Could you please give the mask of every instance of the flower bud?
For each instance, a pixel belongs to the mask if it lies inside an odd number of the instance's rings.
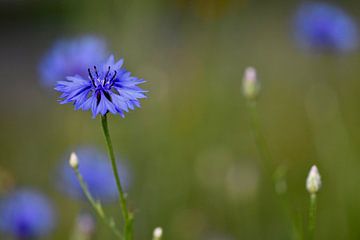
[[[93,239],[95,233],[96,227],[96,223],[95,219],[91,214],[87,213],[80,213],[78,216],[74,226],[74,228],[71,238],[70,236],[70,240],[89,240]]]
[[[311,194],[316,194],[319,190],[321,187],[321,178],[317,168],[314,164],[311,168],[306,181],[306,187],[307,191]]]
[[[259,83],[257,79],[256,69],[252,67],[247,67],[245,70],[244,76],[243,79],[243,93],[246,98],[250,100],[251,100],[255,99],[258,95],[260,88],[260,87]]]
[[[95,225],[96,225],[94,217],[92,215],[85,213],[78,215],[77,224],[76,222],[77,226],[76,226],[78,233],[84,236],[89,236],[89,238],[94,233],[95,229]]]
[[[78,162],[78,158],[76,154],[77,153],[72,152],[74,153],[71,153],[69,161],[69,165],[73,168],[78,168],[79,163]]]
[[[163,231],[161,227],[158,227],[154,229],[153,234],[153,240],[160,240],[162,237]]]

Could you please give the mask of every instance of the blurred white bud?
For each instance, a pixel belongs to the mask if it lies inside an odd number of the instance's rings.
[[[78,168],[79,162],[78,164],[78,159],[77,155],[73,152],[74,153],[71,153],[69,161],[69,165],[73,168]]]
[[[260,88],[259,82],[258,82],[257,78],[256,69],[252,67],[247,67],[245,70],[243,78],[243,92],[244,96],[248,99],[255,99],[258,95]]]
[[[306,187],[307,191],[311,194],[314,194],[318,192],[321,186],[321,178],[318,170],[316,166],[314,164],[311,168],[306,181]]]
[[[161,227],[158,227],[154,229],[153,234],[153,239],[156,240],[160,240],[162,237],[163,231]]]
[[[91,214],[87,213],[80,213],[77,218],[72,235],[69,240],[89,240],[93,239],[95,233],[96,227],[96,223],[95,219]]]
[[[96,225],[94,217],[92,215],[85,213],[78,215],[77,224],[77,229],[79,232],[80,233],[85,236],[91,236],[95,230],[95,225]]]

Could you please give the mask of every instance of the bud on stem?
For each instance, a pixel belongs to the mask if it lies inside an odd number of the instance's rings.
[[[321,178],[318,170],[316,166],[314,164],[311,168],[306,181],[306,187],[307,191],[311,194],[315,194],[320,190],[321,186]]]
[[[259,83],[257,79],[256,69],[252,67],[247,67],[245,70],[243,80],[243,93],[246,99],[247,98],[249,100],[253,100],[257,98],[260,88],[260,87]]]
[[[158,227],[154,229],[153,234],[153,240],[161,240],[163,232],[163,231],[161,227]]]
[[[309,217],[308,228],[308,239],[310,240],[314,239],[314,235],[316,226],[316,222],[317,202],[317,192],[320,190],[321,186],[321,178],[318,170],[316,166],[314,164],[311,168],[306,181],[306,188],[310,195]]]
[[[72,168],[77,169],[79,164],[78,162],[78,158],[76,154],[74,153],[75,152],[71,153],[69,161],[69,164]]]

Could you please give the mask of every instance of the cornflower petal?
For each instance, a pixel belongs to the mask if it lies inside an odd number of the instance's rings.
[[[113,114],[118,114],[124,118],[124,112],[135,109],[135,107],[140,107],[139,99],[146,98],[146,91],[136,85],[146,82],[143,80],[132,76],[123,66],[123,59],[115,62],[114,56],[111,55],[105,63],[100,68],[95,65],[88,68],[88,79],[83,78],[83,76],[76,75],[67,77],[66,80],[58,81],[56,88],[54,89],[61,93],[61,104],[69,103],[73,103],[76,111],[80,109],[86,111],[91,110],[94,119],[97,115],[105,115],[109,112]]]

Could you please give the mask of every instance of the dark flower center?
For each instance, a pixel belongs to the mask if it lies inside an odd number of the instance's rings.
[[[93,66],[96,77],[95,79],[89,67],[88,70],[88,74],[94,88],[97,89],[102,88],[108,90],[112,87],[114,83],[114,79],[115,79],[117,75],[117,71],[115,69],[113,74],[110,73],[111,69],[111,68],[109,65],[107,72],[106,72],[104,77],[101,77],[98,72],[96,66]]]
[[[16,226],[16,234],[20,237],[27,238],[31,237],[32,233],[32,231],[31,227],[27,221],[23,219],[19,220]]]
[[[100,103],[102,94],[103,93],[106,98],[110,101],[112,101],[111,97],[108,91],[111,91],[111,89],[114,83],[114,79],[115,79],[117,75],[117,71],[115,69],[112,75],[111,72],[111,67],[109,66],[107,71],[103,77],[99,75],[99,74],[95,65],[94,67],[94,71],[96,78],[94,78],[93,74],[90,68],[88,68],[89,77],[93,86],[95,90],[97,105]]]

